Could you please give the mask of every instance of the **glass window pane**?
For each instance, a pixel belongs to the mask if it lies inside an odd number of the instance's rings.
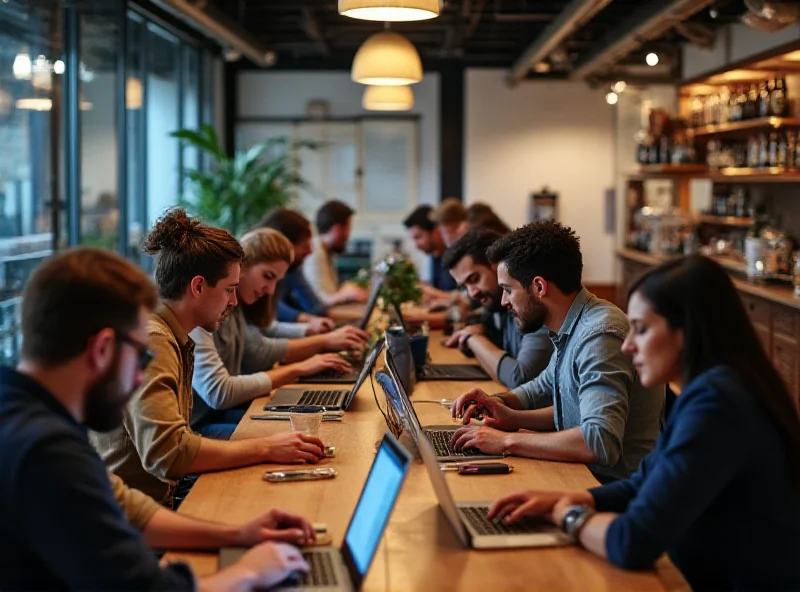
[[[416,157],[416,137],[417,125],[415,121],[370,120],[363,123],[363,189],[364,207],[367,213],[388,213],[409,211],[417,202]]]
[[[117,71],[120,3],[96,0],[81,3],[80,30],[80,81],[81,185],[81,243],[117,251],[119,243],[118,149],[116,123]]]
[[[147,65],[146,102],[145,107],[147,123],[146,130],[147,165],[147,208],[148,228],[170,207],[177,203],[180,188],[179,153],[179,142],[169,135],[180,128],[180,98],[179,87],[180,47],[177,39],[159,27],[149,24],[147,28],[147,40],[146,47]]]
[[[53,158],[51,147],[60,144],[58,117],[60,104],[53,90],[60,85],[59,68],[54,66],[61,56],[59,20],[55,18],[57,3],[45,0],[34,4],[0,3],[0,364],[15,364],[20,341],[17,315],[21,292],[31,272],[39,262],[50,254],[53,242],[52,202],[53,180],[57,178],[58,154]]]
[[[129,227],[128,232],[128,249],[127,256],[135,260],[141,260],[141,244],[145,227],[145,155],[144,144],[145,140],[144,99],[144,47],[145,25],[138,16],[129,13],[128,24],[127,70],[126,91],[127,147],[127,190]]]
[[[182,127],[192,131],[199,131],[200,125],[200,98],[201,94],[200,83],[200,58],[197,50],[189,46],[183,46],[183,66],[182,70],[183,76],[183,96]],[[199,149],[183,141],[182,150],[182,165],[183,171],[196,170],[201,167],[201,154]],[[188,200],[193,197],[191,184],[183,183],[182,188],[183,194]]]

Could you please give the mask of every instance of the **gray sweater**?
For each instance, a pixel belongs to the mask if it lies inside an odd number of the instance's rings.
[[[288,340],[265,337],[257,327],[247,325],[242,310],[236,307],[214,335],[201,328],[196,328],[189,334],[195,343],[195,362],[192,383],[195,393],[192,417],[193,423],[200,421],[211,409],[219,410],[234,407],[248,402],[257,397],[267,395],[272,389],[271,381],[265,372],[271,368],[285,356],[288,350]]]
[[[507,352],[502,357],[496,369],[497,378],[509,389],[513,389],[532,380],[541,373],[548,364],[553,350],[553,346],[549,337],[549,330],[543,327],[538,331],[522,335],[513,316],[505,310],[491,314],[486,314],[483,321],[487,336],[495,345]]]

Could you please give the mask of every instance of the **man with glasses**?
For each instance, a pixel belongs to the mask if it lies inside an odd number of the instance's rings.
[[[277,511],[239,528],[178,516],[110,475],[87,439],[87,429],[106,431],[119,427],[132,392],[142,383],[144,371],[154,356],[147,347],[147,320],[158,299],[152,284],[140,270],[111,252],[84,248],[59,254],[40,266],[27,283],[21,307],[22,341],[21,360],[16,370],[0,366],[0,590],[220,590],[268,587],[306,566],[297,550],[283,543],[266,543],[253,548],[241,562],[210,577],[197,578],[185,564],[161,565],[146,544],[156,547],[211,548],[226,545],[252,545],[264,540],[269,529],[274,537],[297,541],[295,532],[314,538],[309,524],[301,519]]]

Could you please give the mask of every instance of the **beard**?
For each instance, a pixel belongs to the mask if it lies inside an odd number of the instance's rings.
[[[502,292],[495,294],[488,292],[483,292],[478,295],[477,299],[488,311],[493,313],[502,311],[504,307],[503,308],[502,301]],[[483,304],[483,299],[489,299],[489,304]]]
[[[113,362],[107,371],[101,376],[88,388],[84,404],[84,423],[87,428],[99,432],[107,432],[119,427],[123,420],[123,412],[132,395],[132,391],[125,392],[120,383],[119,372],[119,352],[117,351]]]
[[[547,309],[534,295],[528,294],[526,303],[517,311],[510,308],[510,314],[515,317],[518,328],[522,334],[534,333],[543,327],[546,319]]]

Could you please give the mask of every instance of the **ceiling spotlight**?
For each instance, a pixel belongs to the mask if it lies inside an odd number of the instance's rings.
[[[618,100],[618,95],[614,92],[610,92],[606,95],[605,99],[606,101],[609,105],[613,105],[617,104]]]
[[[65,70],[65,63],[61,60],[56,60],[53,65],[53,72],[58,75],[64,74]]]
[[[713,8],[709,10],[709,14],[710,18],[715,19],[717,19],[719,15],[719,11],[714,8]]]
[[[625,91],[627,87],[627,83],[625,81],[621,80],[619,81],[618,81],[612,85],[612,89],[615,93],[619,94],[624,92]]]
[[[652,52],[648,54],[647,53],[646,60],[647,65],[652,67],[657,65],[659,62],[659,58],[657,54]]]
[[[12,71],[15,78],[25,80],[30,79],[33,70],[31,58],[27,52],[19,52],[15,58],[12,67]]]

